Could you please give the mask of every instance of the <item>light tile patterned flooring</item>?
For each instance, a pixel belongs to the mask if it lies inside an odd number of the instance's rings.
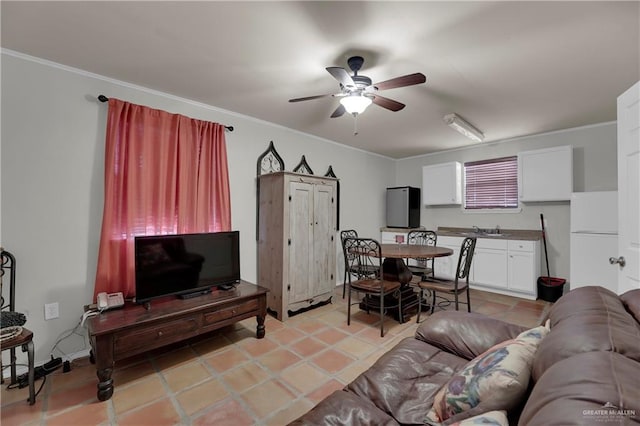
[[[283,323],[271,317],[266,320],[266,338],[259,340],[255,338],[256,319],[251,318],[201,339],[160,350],[116,364],[114,373],[115,393],[109,401],[101,402],[96,399],[97,380],[94,367],[86,358],[73,360],[71,372],[63,374],[60,369],[49,376],[33,407],[27,404],[27,388],[6,390],[6,381],[1,392],[0,420],[2,425],[208,425],[284,425],[303,414],[332,392],[345,386],[402,339],[414,335],[417,326],[414,318],[401,325],[390,317],[385,320],[385,337],[380,339],[378,316],[361,311],[355,306],[352,313],[351,327],[346,325],[347,304],[342,298],[342,287],[337,287],[332,303],[298,315]],[[538,325],[551,304],[543,301],[532,301],[472,290],[472,311],[531,327]]]

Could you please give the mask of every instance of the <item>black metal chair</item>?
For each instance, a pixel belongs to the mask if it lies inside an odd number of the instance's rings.
[[[453,280],[442,279],[431,277],[427,277],[422,281],[415,283],[419,289],[419,299],[417,321],[419,323],[424,294],[424,290],[432,292],[431,309],[431,314],[433,314],[436,304],[436,293],[453,294],[456,312],[459,308],[459,303],[467,304],[467,310],[471,313],[469,290],[469,274],[475,249],[476,242],[476,238],[472,237],[466,237],[462,243],[457,265],[456,274]],[[466,302],[459,301],[459,294],[465,292],[467,300]],[[451,300],[445,299],[441,304],[450,304]]]
[[[422,280],[429,276],[434,277],[434,258],[426,259],[417,258],[419,259],[407,259],[406,262],[408,268],[414,276],[418,276]],[[421,230],[409,231],[407,239],[407,244],[412,245],[436,246],[437,240],[437,235],[435,231]]]
[[[29,405],[35,404],[35,382],[33,332],[23,327],[25,319],[23,315],[15,311],[15,283],[16,263],[15,258],[11,253],[0,248],[0,255],[1,259],[0,270],[0,312],[2,315],[2,326],[3,333],[11,329],[11,327],[20,327],[12,329],[18,334],[11,333],[2,338],[0,345],[2,351],[10,350],[10,362],[9,366],[11,375],[11,381],[8,387],[13,387],[18,385],[18,381],[16,367],[17,367],[16,348],[21,347],[23,352],[27,352],[28,368],[27,376],[29,391]],[[5,298],[5,275],[8,275],[9,284],[8,301]],[[6,367],[2,365],[2,361],[0,358],[0,373]],[[1,383],[4,383],[4,375],[2,375]]]
[[[348,252],[345,248],[344,243],[346,238],[358,238],[358,233],[354,230],[342,230],[340,235],[344,258],[344,269],[343,292],[343,299],[345,299],[347,283],[347,275],[351,274],[355,275],[358,279],[366,277],[374,277],[378,274],[379,268],[377,265],[368,265],[370,264],[361,265],[356,262],[357,258],[354,254]]]
[[[377,268],[378,272],[374,277],[362,276],[352,282],[352,274],[348,274],[348,325],[350,325],[352,291],[356,291],[365,295],[361,302],[368,314],[370,307],[374,306],[379,308],[380,318],[380,329],[381,337],[384,337],[384,320],[385,310],[393,307],[397,307],[399,311],[399,321],[402,322],[402,302],[400,292],[401,283],[397,281],[386,280],[382,265],[381,247],[379,242],[373,239],[365,238],[346,238],[344,241],[344,247],[345,251],[353,255],[351,266],[361,267],[365,265],[372,269]],[[384,306],[388,301],[386,297],[394,293],[396,293],[398,303],[393,306]]]

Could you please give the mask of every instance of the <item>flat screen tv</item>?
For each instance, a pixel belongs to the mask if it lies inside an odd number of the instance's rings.
[[[135,282],[137,303],[145,303],[152,299],[170,295],[182,295],[183,297],[205,293],[211,291],[212,287],[229,285],[240,281],[239,242],[239,231],[150,236],[140,236],[135,238]]]

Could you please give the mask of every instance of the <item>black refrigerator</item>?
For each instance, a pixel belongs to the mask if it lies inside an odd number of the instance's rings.
[[[394,228],[416,228],[420,226],[420,188],[406,186],[401,187],[392,187],[386,189],[386,226]]]

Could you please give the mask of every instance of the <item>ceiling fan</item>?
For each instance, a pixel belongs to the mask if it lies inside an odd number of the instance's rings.
[[[333,97],[340,98],[340,104],[332,114],[331,118],[340,117],[346,112],[356,116],[361,113],[372,103],[392,111],[398,111],[406,107],[403,103],[378,95],[378,91],[420,84],[426,82],[426,77],[421,73],[416,73],[394,78],[374,84],[369,77],[357,74],[365,61],[361,56],[353,56],[348,59],[347,63],[353,73],[352,77],[343,67],[327,67],[326,69],[340,84],[340,93],[319,95],[290,99],[289,102],[297,102],[311,100],[326,97]]]

